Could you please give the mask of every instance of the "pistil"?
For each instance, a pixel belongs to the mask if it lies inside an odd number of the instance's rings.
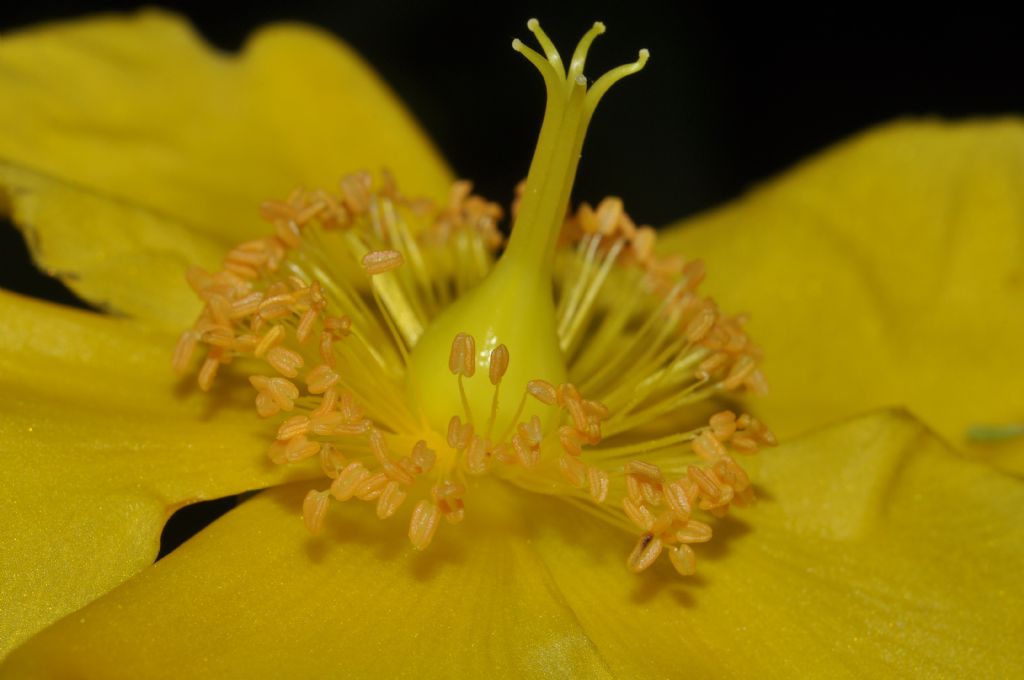
[[[583,71],[591,42],[606,29],[597,22],[577,44],[567,72],[560,55],[535,19],[527,23],[544,52],[544,56],[515,39],[511,45],[539,69],[547,89],[545,114],[511,236],[503,256],[482,283],[443,312],[419,338],[412,353],[407,381],[410,400],[423,416],[425,427],[443,428],[447,418],[461,406],[438,398],[438,387],[452,380],[443,370],[452,338],[462,333],[479,339],[474,359],[482,372],[487,372],[493,351],[503,344],[515,358],[506,369],[505,384],[518,391],[533,379],[542,379],[557,385],[566,381],[566,361],[561,349],[551,283],[557,243],[563,226],[587,128],[600,99],[615,82],[643,68],[649,52],[641,50],[637,61],[609,71],[588,88]],[[470,411],[487,414],[493,400],[493,388],[484,381],[460,381],[459,395]],[[489,426],[501,430],[513,425],[518,415],[514,400],[496,402]],[[545,432],[555,425],[550,413],[529,403],[521,415],[540,417]]]

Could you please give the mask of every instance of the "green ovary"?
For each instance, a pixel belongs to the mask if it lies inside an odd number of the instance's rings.
[[[453,414],[466,417],[455,377],[448,369],[448,358],[457,333],[471,334],[476,340],[476,375],[463,383],[472,418],[484,424],[491,414],[494,387],[487,378],[491,351],[501,343],[509,349],[510,361],[502,382],[493,432],[497,435],[535,414],[547,420],[558,414],[530,399],[520,417],[516,416],[527,381],[540,378],[556,385],[566,381],[566,364],[559,346],[551,277],[557,241],[564,220],[586,130],[598,101],[614,82],[643,68],[648,55],[643,49],[637,62],[608,71],[589,88],[582,73],[589,45],[605,28],[598,22],[578,43],[567,72],[558,53],[536,21],[527,23],[545,52],[545,57],[515,40],[512,46],[534,64],[544,77],[547,93],[545,114],[520,206],[506,250],[486,279],[471,292],[461,297],[430,324],[411,353],[407,387],[413,404],[433,430],[445,431]]]

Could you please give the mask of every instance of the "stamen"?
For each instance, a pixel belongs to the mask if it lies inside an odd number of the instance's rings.
[[[472,336],[465,333],[458,333],[454,339],[449,360],[449,370],[458,377],[458,384],[460,397],[464,413],[468,421],[473,422],[472,413],[462,377],[472,377],[475,372],[476,361],[475,342]]]

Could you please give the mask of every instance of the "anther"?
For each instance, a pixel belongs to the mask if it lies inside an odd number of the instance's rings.
[[[307,528],[311,534],[316,535],[320,533],[322,527],[325,514],[329,503],[329,493],[321,491],[310,490],[307,494],[303,502],[303,520]]]
[[[329,443],[325,443],[321,446],[320,453],[320,460],[322,470],[327,477],[333,480],[339,476],[347,463],[344,457],[336,447]]]
[[[627,518],[643,531],[649,531],[653,525],[655,520],[654,516],[651,512],[642,502],[638,502],[632,498],[627,496],[622,502],[622,506]]]
[[[709,474],[703,469],[692,465],[687,467],[687,475],[697,486],[705,498],[716,499],[720,496],[721,490]]]
[[[473,436],[466,451],[465,458],[465,466],[467,471],[471,474],[484,474],[490,469],[490,465],[492,461],[488,447],[488,442],[480,437]]]
[[[316,455],[320,449],[320,442],[310,441],[303,435],[297,435],[288,441],[284,450],[284,458],[286,462],[291,463],[297,462]]]
[[[286,419],[281,425],[278,430],[277,439],[282,440],[287,440],[300,435],[304,435],[308,433],[310,429],[310,418],[303,415],[298,415]]]
[[[311,394],[321,394],[338,382],[341,377],[324,363],[307,372],[306,381],[308,389]]]
[[[210,356],[204,362],[199,372],[197,380],[200,387],[203,391],[209,391],[216,376],[220,363],[218,359]]]
[[[704,431],[694,439],[691,445],[693,449],[698,455],[706,460],[716,460],[727,455],[727,451],[721,442],[709,431]]]
[[[424,550],[431,542],[436,532],[440,518],[441,511],[436,504],[421,500],[415,507],[410,521],[408,535],[415,549]]]
[[[393,271],[401,266],[404,262],[404,258],[401,252],[393,250],[381,250],[377,251],[371,251],[362,257],[362,265],[367,274],[373,276]]]
[[[608,495],[610,484],[609,476],[607,472],[595,466],[588,467],[588,485],[590,494],[595,503],[603,503],[606,499]]]
[[[447,441],[450,447],[457,450],[463,450],[468,446],[473,435],[473,428],[472,424],[468,423],[463,424],[458,416],[453,416],[449,424],[447,435]]]
[[[262,357],[273,347],[282,341],[285,336],[285,330],[283,326],[279,325],[274,325],[263,335],[253,352],[254,356],[258,357]]]
[[[637,460],[630,460],[625,465],[624,470],[627,475],[636,475],[647,481],[661,484],[663,482],[663,478],[660,468],[653,464]]]
[[[670,561],[678,573],[683,576],[690,576],[696,573],[696,557],[692,548],[686,544],[669,547],[669,555]]]
[[[340,501],[345,501],[351,498],[354,494],[355,490],[370,474],[363,463],[359,461],[353,461],[346,466],[334,480],[330,489],[331,495],[336,499]]]
[[[350,211],[355,214],[365,213],[369,209],[370,201],[370,191],[372,180],[371,176],[365,172],[359,172],[344,176],[339,184],[345,206]]]
[[[691,512],[691,502],[686,490],[681,481],[674,481],[663,486],[662,491],[667,504],[676,517],[678,521],[685,522],[689,520]]]
[[[416,442],[411,453],[411,457],[414,464],[419,470],[421,474],[428,472],[433,467],[436,457],[435,452],[428,448],[425,441],[420,440]]]
[[[489,370],[489,377],[491,384],[497,386],[508,369],[509,359],[509,354],[508,349],[504,344],[500,344],[492,350],[490,357]]]
[[[402,490],[397,481],[390,481],[385,487],[378,499],[376,511],[378,518],[385,519],[393,515],[399,508],[407,497],[406,492]]]
[[[732,411],[722,411],[711,416],[709,423],[715,437],[720,441],[726,441],[735,433],[737,425],[736,416]]]
[[[287,378],[293,378],[297,376],[299,368],[303,367],[304,361],[301,355],[294,351],[280,346],[276,346],[269,350],[266,355],[267,362],[276,370]]]
[[[290,308],[294,301],[293,296],[289,293],[283,293],[264,299],[258,306],[258,310],[259,314],[263,319],[268,321],[278,319],[286,316],[290,314]]]
[[[452,374],[468,377],[474,376],[476,366],[475,347],[475,340],[471,335],[464,333],[459,333],[455,337],[452,343],[451,352],[449,358],[449,369]]]
[[[648,568],[658,557],[662,553],[663,545],[661,539],[650,534],[645,534],[638,542],[627,561],[627,567],[636,574]]]
[[[179,341],[175,348],[172,358],[172,367],[175,372],[180,374],[184,373],[187,369],[196,348],[198,337],[194,331],[190,330],[184,332],[180,337]]]
[[[360,482],[354,489],[353,494],[356,498],[365,501],[376,500],[382,494],[384,489],[390,480],[386,474],[381,472],[371,474]]]
[[[558,395],[555,387],[549,383],[543,380],[536,379],[530,380],[527,384],[527,392],[543,403],[549,405],[555,405],[558,401]]]
[[[587,478],[587,466],[575,457],[563,454],[559,459],[559,468],[563,476],[570,485],[576,488],[582,488]]]
[[[712,537],[712,528],[705,523],[694,520],[689,520],[686,525],[678,529],[675,533],[675,537],[678,542],[687,544],[708,542]]]
[[[698,342],[706,336],[713,326],[717,318],[717,314],[712,307],[706,306],[689,322],[685,330],[685,335],[688,341],[692,343]]]

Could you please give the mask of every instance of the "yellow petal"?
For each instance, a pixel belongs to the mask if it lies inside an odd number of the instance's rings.
[[[323,539],[308,538],[298,515],[306,485],[264,493],[219,521],[161,563],[36,637],[11,656],[0,677],[163,677],[204,674],[227,678],[323,675],[461,677],[581,676],[660,677],[953,677],[968,667],[985,677],[1012,676],[1020,661],[1016,642],[1024,632],[1023,616],[1004,607],[1024,595],[1015,570],[1024,549],[1024,534],[1014,516],[1024,499],[1021,482],[954,455],[918,423],[902,414],[882,413],[850,422],[767,452],[757,472],[766,499],[720,529],[716,542],[703,547],[697,578],[681,581],[665,563],[636,578],[624,568],[630,538],[551,499],[494,490],[458,528],[444,527],[425,554],[408,549],[400,522],[377,522],[368,506],[332,506]]]
[[[974,424],[1024,422],[1024,351],[1024,212],[1020,196],[1024,177],[1024,124],[1015,119],[951,124],[936,122],[900,123],[873,130],[817,157],[733,205],[687,223],[665,236],[664,247],[708,261],[708,289],[724,308],[752,312],[751,333],[764,348],[772,394],[755,405],[767,422],[784,436],[877,407],[905,405],[958,447],[966,448],[965,433]],[[972,453],[1002,458],[1000,464],[1024,473],[1024,437],[998,445],[974,445]]]
[[[12,221],[22,229],[37,265],[49,274],[58,278],[82,298],[105,310],[143,320],[160,328],[175,331],[190,327],[202,306],[185,280],[185,272],[191,264],[215,271],[226,249],[202,233],[168,217],[126,202],[116,200],[0,161],[0,212],[4,212],[4,195]]]
[[[559,588],[614,673],[626,677],[856,678],[873,677],[960,677],[966,668],[979,677],[1013,677],[1023,661],[1018,641],[1024,633],[1024,614],[1010,604],[1024,597],[1018,566],[1024,558],[1024,532],[1018,518],[1024,499],[1024,484],[987,466],[960,458],[918,422],[899,412],[874,414],[822,431],[764,453],[752,473],[762,493],[760,504],[718,527],[712,543],[697,547],[698,575],[691,581],[679,581],[666,563],[634,580],[625,573],[622,540],[614,553],[592,549],[592,522],[565,513],[563,531],[537,540]]]
[[[125,322],[45,304],[0,292],[0,453],[4,466],[0,513],[4,519],[0,547],[0,655],[41,628],[99,596],[151,563],[157,552],[161,527],[173,510],[187,503],[259,488],[299,476],[320,476],[317,470],[282,470],[267,463],[264,449],[272,434],[246,410],[233,405],[227,394],[200,395],[170,374],[168,357],[174,338],[141,330]]]
[[[216,52],[203,42],[184,20],[157,9],[125,16],[107,15],[80,21],[49,25],[3,37],[0,53],[0,158],[85,189],[136,204],[210,231],[233,243],[259,229],[256,208],[263,199],[285,196],[296,184],[332,187],[342,174],[362,168],[375,171],[385,165],[395,172],[407,194],[441,197],[447,189],[448,171],[438,155],[392,93],[353,51],[322,31],[297,25],[274,25],[256,32],[238,56]]]
[[[148,571],[40,635],[10,657],[5,677],[213,677],[224,678],[315,677],[609,677],[598,655],[554,587],[543,563],[525,540],[528,528],[517,514],[471,512],[459,527],[442,526],[429,550],[420,554],[409,545],[401,520],[379,521],[367,504],[332,505],[321,537],[311,538],[298,515],[308,484],[268,491],[236,508]]]

